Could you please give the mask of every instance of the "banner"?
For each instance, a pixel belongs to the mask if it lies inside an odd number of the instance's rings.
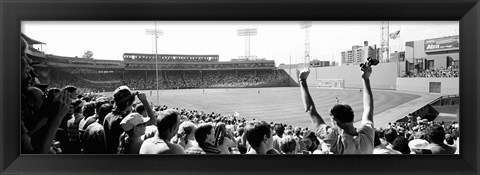
[[[453,37],[448,37],[432,39],[425,40],[425,52],[445,51],[456,50],[460,49],[459,48],[459,36],[451,36]]]
[[[342,79],[318,79],[317,82],[318,87],[323,88],[328,88],[339,89],[343,89],[344,87],[344,80]]]

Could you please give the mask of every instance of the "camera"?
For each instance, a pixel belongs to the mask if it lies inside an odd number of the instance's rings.
[[[368,68],[372,66],[374,66],[378,64],[379,62],[379,61],[370,57],[368,57],[366,62],[365,63],[361,63],[360,66],[362,71],[364,71]]]

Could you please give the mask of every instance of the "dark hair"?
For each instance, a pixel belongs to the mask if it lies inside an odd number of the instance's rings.
[[[195,132],[195,138],[199,145],[201,145],[205,144],[205,141],[207,137],[207,135],[211,134],[211,129],[212,131],[213,127],[212,125],[207,123],[203,123],[198,126]]]
[[[374,141],[374,145],[375,147],[380,145],[382,144],[380,140],[380,139],[382,136],[382,131],[378,130],[376,130],[375,133]]]
[[[167,135],[167,131],[171,129],[177,124],[180,113],[176,110],[172,109],[167,109],[169,110],[162,111],[157,119],[156,125],[158,130],[159,137],[162,139],[168,139],[166,133]]]
[[[224,139],[226,135],[226,127],[225,123],[221,122],[217,123],[217,124],[215,128],[215,139],[214,146],[218,146],[223,144]]]
[[[282,125],[275,125],[274,129],[276,133],[279,137],[283,136],[285,129],[286,128]]]
[[[242,136],[245,130],[245,128],[243,127],[239,127],[238,130],[238,135],[241,136]]]
[[[135,108],[135,112],[140,113],[138,114],[142,114],[145,110],[145,106],[142,104],[137,104]]]
[[[269,124],[263,121],[261,122],[255,121],[251,121],[253,122],[249,122],[246,127],[246,132],[245,132],[248,143],[253,147],[251,148],[258,148],[263,140],[265,135],[267,138],[269,138],[271,137],[271,133],[270,126]]]
[[[437,124],[433,124],[435,125],[427,126],[426,130],[425,128],[426,136],[426,140],[431,143],[435,143],[439,144],[443,143],[443,142],[445,138],[445,131],[443,127]]]
[[[402,136],[398,136],[393,142],[392,144],[393,146],[392,148],[402,153],[403,154],[408,154],[410,153],[410,149],[408,145],[409,142],[408,139]]]
[[[104,98],[99,98],[101,99],[97,99],[95,103],[95,107],[97,115],[100,111],[100,109],[103,104],[110,103],[109,101]]]
[[[73,110],[74,113],[78,113],[82,112],[82,100],[78,99],[77,99],[73,101],[72,104],[74,108],[74,112]]]
[[[296,146],[296,142],[294,138],[292,136],[286,135],[288,136],[283,137],[281,140],[280,148],[282,152],[287,153],[293,153],[297,150],[295,150]]]
[[[95,114],[95,103],[91,102],[89,102],[85,104],[84,103],[82,115],[85,117],[87,117],[91,116]]]
[[[384,133],[385,138],[388,143],[393,143],[393,142],[398,136],[397,132],[395,132],[397,131],[391,128],[389,128],[385,130]]]
[[[336,104],[335,107],[334,105],[330,111],[330,113],[334,118],[335,119],[343,123],[346,123],[353,122],[354,116],[353,109],[347,104]]]
[[[98,119],[100,123],[103,123],[103,121],[106,116],[107,115],[112,111],[113,107],[114,106],[109,103],[105,103],[99,107],[98,114]]]

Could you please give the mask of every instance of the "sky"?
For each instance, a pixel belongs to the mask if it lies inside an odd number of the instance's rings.
[[[302,63],[304,58],[306,31],[300,27],[300,21],[287,21],[281,22],[258,21],[156,21],[157,30],[162,30],[163,34],[158,37],[158,54],[210,54],[219,55],[221,61],[229,61],[245,55],[246,45],[246,37],[237,35],[237,29],[250,28],[257,28],[257,34],[250,37],[250,55],[269,60],[274,60],[277,66],[282,63],[287,64]],[[22,21],[21,26],[22,32],[31,38],[45,43],[41,48],[46,54],[74,57],[80,57],[88,50],[92,51],[94,59],[123,60],[123,53],[155,53],[155,41],[154,36],[145,34],[147,29],[155,29],[155,21]],[[379,45],[381,38],[381,21],[313,21],[310,30],[310,59],[340,62],[341,52],[352,48],[353,45],[361,45],[367,40],[370,46]],[[390,40],[390,51],[404,51],[404,42],[455,35],[459,35],[459,21],[389,21],[389,34],[400,29],[400,39]],[[36,45],[37,49],[41,45]]]

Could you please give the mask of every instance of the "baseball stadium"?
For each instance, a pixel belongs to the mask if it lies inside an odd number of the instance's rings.
[[[85,94],[100,94],[111,97],[117,87],[124,85],[147,94],[148,100],[155,106],[160,106],[233,116],[238,119],[257,120],[308,128],[311,124],[302,103],[298,78],[300,70],[304,67],[300,64],[275,66],[275,61],[264,59],[249,60],[233,59],[229,61],[219,61],[219,55],[152,54],[142,53],[124,53],[123,61],[79,58],[47,54],[31,46],[45,44],[22,34],[29,46],[27,53],[32,60],[38,80],[41,84],[60,88],[70,84],[78,87],[78,92]],[[419,117],[430,121],[441,120],[447,122],[458,121],[457,114],[459,103],[459,88],[458,65],[459,58],[458,36],[406,42],[406,51],[399,55],[395,62],[381,62],[373,68],[371,79],[374,102],[374,121],[376,127],[387,127],[394,122],[405,122],[410,119]],[[311,62],[309,66],[311,73],[307,80],[316,108],[325,121],[329,122],[329,109],[337,103],[350,104],[354,111],[356,125],[360,121],[363,110],[363,105],[361,89],[360,69],[358,64],[347,64],[339,66],[319,66]]]

